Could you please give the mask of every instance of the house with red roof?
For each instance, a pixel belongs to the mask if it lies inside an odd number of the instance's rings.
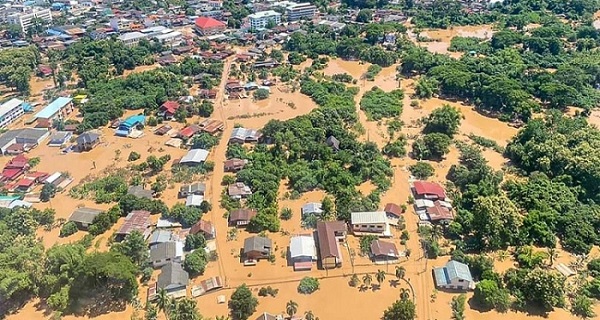
[[[34,185],[35,184],[35,180],[34,179],[24,178],[22,179],[20,179],[17,183],[16,189],[15,190],[19,192],[29,192]]]
[[[21,154],[15,157],[8,162],[5,166],[0,176],[0,181],[13,181],[20,177],[28,168],[29,170],[28,158]]]
[[[443,187],[436,183],[425,181],[414,181],[411,190],[415,199],[425,199],[434,201],[437,200],[446,200],[446,195],[445,191]]]
[[[218,34],[224,32],[228,26],[226,24],[220,21],[210,17],[203,16],[196,19],[194,28],[199,34],[203,36],[212,35]]]
[[[186,141],[188,140],[201,131],[200,127],[196,125],[189,125],[184,128],[179,132],[177,136],[182,139]]]
[[[180,105],[177,101],[166,101],[160,106],[158,115],[163,117],[166,120],[172,120],[177,110],[179,109]]]

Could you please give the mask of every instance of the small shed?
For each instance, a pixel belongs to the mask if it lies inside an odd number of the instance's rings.
[[[205,294],[209,292],[218,290],[222,288],[223,288],[223,282],[221,278],[222,277],[217,276],[216,277],[212,277],[201,281],[199,285],[192,288],[192,297],[197,297]]]

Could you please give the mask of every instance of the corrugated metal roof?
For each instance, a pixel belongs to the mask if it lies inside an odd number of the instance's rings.
[[[381,211],[376,212],[351,212],[351,223],[354,224],[370,224],[368,223],[374,224],[387,223],[387,218],[385,212]]]
[[[290,257],[292,258],[304,256],[305,257],[310,257],[316,260],[316,249],[315,242],[313,237],[309,235],[301,235],[299,236],[295,236],[290,238]]]

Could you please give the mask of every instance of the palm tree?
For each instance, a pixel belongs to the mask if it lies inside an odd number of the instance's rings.
[[[376,279],[379,284],[380,287],[381,285],[385,279],[386,275],[384,271],[382,270],[378,270],[376,274]]]
[[[294,316],[297,313],[298,305],[295,301],[291,300],[286,304],[286,312],[290,317],[290,318]]]
[[[409,299],[410,295],[410,293],[408,289],[404,288],[403,287],[400,291],[400,296],[401,300],[405,300]]]
[[[508,252],[506,250],[502,250],[497,253],[497,259],[501,262],[507,259],[508,257]]]
[[[369,287],[372,281],[372,276],[368,273],[364,275],[362,279],[364,284],[368,287],[368,285]]]
[[[304,315],[305,320],[315,320],[315,317],[312,311],[308,310],[310,311],[306,311]]]
[[[398,280],[403,279],[405,276],[406,271],[405,267],[401,266],[396,266],[395,269],[395,275]]]
[[[173,297],[172,296],[169,300],[167,308],[165,312],[166,318],[170,320],[177,320],[179,319],[178,308],[178,304],[177,300]]]
[[[157,292],[156,304],[159,312],[164,312],[166,316],[166,314],[169,306],[169,298],[165,289],[159,289]]]
[[[431,233],[431,237],[432,241],[436,241],[441,238],[443,234],[443,230],[441,226],[440,225],[436,225],[432,228]]]
[[[550,260],[550,266],[552,266],[555,258],[558,258],[558,252],[557,252],[555,247],[550,247],[552,248],[548,248],[548,253]]]
[[[353,274],[350,280],[350,286],[355,287],[359,284],[360,280],[358,276],[355,274]]]
[[[230,320],[232,319],[228,316],[218,316],[214,319],[217,320]]]

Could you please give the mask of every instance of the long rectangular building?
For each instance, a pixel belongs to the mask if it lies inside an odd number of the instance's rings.
[[[10,124],[19,118],[24,114],[23,101],[19,99],[13,98],[12,99],[0,105],[0,128],[3,128]]]
[[[310,20],[314,17],[317,10],[316,6],[310,3],[295,3],[290,5],[286,7],[287,21],[295,21],[303,19]]]

